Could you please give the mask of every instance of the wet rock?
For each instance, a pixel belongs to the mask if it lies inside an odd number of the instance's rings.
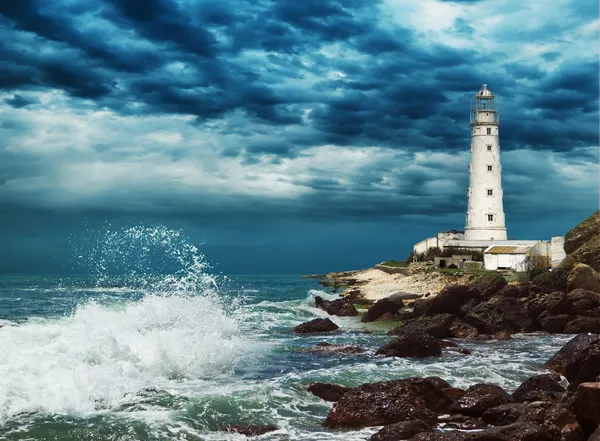
[[[337,299],[332,301],[327,301],[319,296],[315,296],[315,303],[318,308],[325,310],[328,314],[338,316],[357,316],[358,312],[352,303],[348,298]]]
[[[361,319],[362,322],[372,322],[376,320],[383,315],[388,312],[394,314],[398,311],[404,307],[404,303],[400,295],[393,295],[386,298],[378,300],[367,312]]]
[[[500,274],[496,273],[487,273],[478,278],[472,285],[476,289],[480,292],[483,298],[488,298],[499,292],[501,290],[507,285],[507,281]]]
[[[381,355],[399,357],[410,357],[421,358],[441,355],[441,347],[439,341],[428,333],[415,333],[404,333],[391,342],[379,348],[376,354]]]
[[[570,334],[591,333],[600,334],[600,317],[587,317],[577,316],[571,320],[566,324],[563,332],[566,334]]]
[[[390,312],[386,312],[375,320],[376,322],[389,321],[394,321],[398,320],[398,317],[394,314]]]
[[[371,437],[369,441],[395,441],[408,439],[419,433],[428,432],[433,432],[433,426],[425,422],[418,420],[414,420],[412,421],[404,421],[385,426]]]
[[[412,304],[413,308],[413,312],[417,318],[418,317],[425,315],[433,302],[434,297],[431,297],[427,298],[415,300]]]
[[[448,340],[440,340],[439,342],[442,348],[457,348],[458,346],[459,345],[455,342]]]
[[[339,330],[339,327],[328,318],[323,319],[319,318],[301,324],[293,328],[292,327],[292,332],[298,334],[322,333],[331,332]]]
[[[479,332],[485,334],[495,334],[505,331],[510,333],[527,332],[535,331],[537,327],[527,310],[519,299],[508,297],[500,297],[496,296],[480,304],[472,310],[470,314],[464,317],[462,321],[475,327]]]
[[[335,402],[339,400],[343,394],[347,392],[351,388],[344,387],[339,385],[327,383],[313,383],[306,389],[311,393],[316,396],[326,401]]]
[[[520,402],[549,401],[558,401],[564,397],[566,390],[560,375],[556,374],[542,374],[530,378],[526,380],[513,392],[512,397],[515,401]]]
[[[586,334],[580,334],[575,337],[564,346],[552,357],[544,364],[545,367],[559,373],[564,375],[567,366],[576,362],[582,355],[582,354],[592,346],[600,342],[600,334],[594,334],[590,335]]]
[[[527,422],[539,424],[547,428],[555,441],[585,441],[586,438],[573,412],[563,405],[555,403],[538,401],[533,403],[527,404],[522,414],[519,418],[519,422]]]
[[[591,435],[593,433],[600,423],[600,382],[589,382],[587,383],[581,383],[577,388],[573,404],[574,412],[584,431],[587,435]]]
[[[542,293],[537,295],[527,302],[527,308],[532,317],[537,317],[544,312],[547,312],[554,315],[568,313],[569,311],[569,307],[566,294],[561,292],[553,292],[551,293]]]
[[[548,431],[543,427],[532,423],[516,423],[511,425],[496,427],[489,427],[477,432],[461,432],[455,431],[443,433],[423,433],[415,435],[410,441],[552,441],[552,437]]]
[[[496,426],[502,426],[515,423],[523,413],[526,406],[521,403],[509,403],[490,408],[483,413],[482,420],[487,423]]]
[[[600,292],[600,272],[585,264],[580,263],[575,265],[569,274],[567,281],[567,289],[569,292],[576,289],[582,289],[596,292]]]
[[[250,437],[259,436],[279,429],[278,427],[270,425],[250,425],[242,424],[240,425],[236,425],[228,426],[226,429],[227,432],[232,432],[241,434]]]
[[[457,400],[463,396],[466,392],[466,390],[461,388],[447,387],[449,388],[443,388],[442,390],[445,395],[453,402]]]
[[[468,416],[479,417],[488,409],[502,404],[506,404],[513,401],[509,394],[500,387],[495,385],[485,384],[477,384],[470,387],[462,397],[452,404],[450,410],[456,413],[460,413]]]
[[[540,324],[540,330],[551,333],[563,333],[566,326],[573,318],[573,316],[566,314],[561,314],[557,315],[546,315],[543,317],[539,317],[538,320]]]
[[[459,414],[455,414],[453,415],[442,415],[438,416],[438,422],[443,429],[466,430],[473,430],[482,429],[488,425],[480,419]]]
[[[338,344],[331,344],[327,342],[321,342],[306,351],[315,353],[337,355],[335,354],[347,355],[358,354],[364,352],[364,349],[357,346]]]
[[[588,441],[600,441],[600,424],[595,431],[588,439]]]
[[[438,315],[422,317],[401,325],[388,332],[388,335],[400,335],[413,332],[422,333],[427,333],[438,338],[443,338],[447,336],[452,326],[457,319],[454,315],[448,314],[438,314]]]
[[[436,414],[446,411],[452,401],[442,392],[441,383],[439,379],[417,378],[408,379],[366,384],[360,386],[347,391],[334,405],[324,423],[324,427],[335,428],[356,428],[391,424],[402,421],[419,420],[429,424],[436,424]]]
[[[462,285],[446,285],[437,296],[433,298],[431,304],[427,310],[425,315],[431,315],[447,313],[452,314],[456,314],[460,313],[461,307],[471,299],[475,298],[476,299],[480,298],[480,292],[470,286]]]
[[[448,337],[455,338],[459,338],[470,339],[475,338],[479,335],[479,331],[475,327],[465,323],[461,321],[458,321],[453,324],[448,333]]]

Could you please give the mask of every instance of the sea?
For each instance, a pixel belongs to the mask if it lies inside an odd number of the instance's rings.
[[[444,353],[442,357],[422,359],[387,358],[374,355],[377,348],[391,340],[385,335],[392,325],[384,323],[363,324],[355,317],[330,317],[343,331],[333,334],[304,336],[291,333],[289,329],[303,322],[328,315],[313,305],[315,295],[334,300],[338,295],[299,275],[238,275],[221,273],[208,264],[201,248],[187,241],[183,232],[161,227],[133,227],[93,233],[85,240],[73,240],[73,276],[0,276],[0,439],[64,441],[243,440],[245,436],[225,431],[228,426],[238,424],[276,425],[279,429],[262,436],[260,440],[367,440],[378,428],[346,431],[326,429],[321,425],[333,405],[310,394],[306,387],[313,382],[330,382],[346,386],[418,376],[440,376],[457,388],[487,381],[513,391],[525,378],[545,372],[541,365],[569,340],[568,336],[519,335],[508,341],[459,342],[473,354]],[[366,352],[352,355],[326,355],[307,351],[321,341],[362,346]]]

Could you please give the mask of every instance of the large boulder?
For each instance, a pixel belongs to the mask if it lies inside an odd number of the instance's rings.
[[[526,405],[522,403],[508,403],[490,408],[483,413],[482,420],[487,423],[496,426],[502,426],[512,424],[518,421],[525,409]]]
[[[399,357],[410,357],[421,358],[441,355],[441,346],[439,340],[427,333],[423,332],[415,332],[402,334],[394,340],[378,349],[376,354],[381,355]]]
[[[554,315],[568,313],[569,311],[569,302],[566,294],[561,292],[553,292],[551,293],[540,293],[527,300],[526,305],[527,309],[532,317],[537,317],[543,313],[546,312]]]
[[[593,434],[589,437],[587,441],[600,441],[600,425],[598,425],[598,426]]]
[[[566,324],[563,332],[566,334],[574,334],[589,333],[600,334],[600,317],[583,317],[579,316],[572,319]]]
[[[520,402],[547,401],[558,401],[565,395],[566,389],[563,383],[561,376],[557,374],[542,374],[530,378],[526,380],[512,393],[512,397],[515,401]]]
[[[398,311],[404,307],[404,302],[401,293],[378,300],[367,312],[361,319],[362,322],[373,322],[386,313],[390,313],[394,314]]]
[[[428,433],[421,433],[414,436],[410,441],[553,441],[552,436],[545,428],[539,425],[530,423],[515,423],[510,425],[497,427],[490,427],[480,431],[474,432],[464,432],[456,431]]]
[[[487,273],[476,279],[472,286],[480,292],[483,298],[488,298],[494,295],[503,289],[507,285],[507,281],[501,275],[496,272]]]
[[[565,251],[577,263],[585,263],[600,272],[600,210],[592,215],[567,233],[565,237],[565,243],[564,247]]]
[[[585,441],[586,437],[574,413],[563,404],[539,401],[528,404],[524,410],[518,421],[538,424],[548,429],[555,441]]]
[[[571,340],[552,357],[545,363],[545,367],[565,376],[570,383],[570,387],[574,389],[579,383],[594,381],[596,377],[600,374],[600,335],[596,334],[579,334]]]
[[[582,383],[577,387],[573,407],[578,420],[582,426],[586,435],[591,435],[600,423],[600,382],[589,382],[585,383]]]
[[[370,441],[395,441],[408,439],[419,433],[428,432],[433,432],[433,425],[419,420],[414,420],[412,421],[403,421],[385,426],[378,432],[371,436]]]
[[[488,384],[477,384],[470,387],[463,396],[454,402],[450,408],[451,412],[460,413],[469,416],[478,417],[482,416],[484,412],[490,408],[509,403],[513,401],[510,395],[499,386]]]
[[[577,289],[583,289],[596,292],[600,292],[600,273],[590,266],[581,263],[577,263],[570,272],[567,281],[567,290],[570,291]]]
[[[335,402],[339,400],[343,394],[347,392],[351,388],[344,387],[339,385],[327,383],[314,383],[309,385],[307,389],[310,393],[326,401]]]
[[[292,327],[292,332],[298,334],[324,333],[331,332],[339,330],[339,327],[328,318],[323,319],[319,318],[301,324],[293,328]]]
[[[567,300],[572,314],[586,316],[600,316],[600,293],[579,288],[571,291],[567,294]]]
[[[445,313],[454,314],[460,314],[461,308],[471,299],[480,299],[480,294],[478,290],[472,287],[464,285],[446,285],[438,295],[432,299],[431,303],[425,314],[428,315],[433,315]]]
[[[537,330],[537,324],[530,316],[528,310],[520,299],[509,297],[503,297],[495,296],[486,301],[481,303],[471,310],[469,314],[462,318],[462,321],[475,327],[481,334],[496,334],[502,332],[512,333],[525,332],[531,332]]]
[[[332,301],[327,301],[319,296],[315,296],[315,303],[318,308],[325,310],[328,314],[338,316],[357,316],[358,312],[352,303],[348,298],[337,299]]]
[[[442,390],[451,386],[444,381],[436,378],[411,378],[407,379],[365,384],[350,390],[343,394],[330,411],[324,423],[324,427],[335,428],[357,428],[393,424],[401,421],[420,420],[428,424],[435,424],[437,413],[446,412],[452,401],[446,396]]]
[[[424,332],[438,338],[443,338],[447,336],[452,326],[457,319],[456,317],[450,314],[440,314],[433,316],[426,316],[403,324],[395,328],[388,332],[388,335],[399,335],[414,332],[422,333]]]
[[[552,314],[543,314],[538,317],[538,321],[540,326],[540,330],[551,333],[563,333],[566,326],[574,317],[570,315],[566,314],[550,315]]]

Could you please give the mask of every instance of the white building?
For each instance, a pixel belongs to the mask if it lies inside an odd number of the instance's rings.
[[[526,271],[536,266],[542,266],[549,267],[551,260],[551,245],[549,241],[539,241],[532,245],[519,245],[515,244],[501,245],[500,242],[496,242],[484,251],[484,268],[487,270],[509,269],[517,271]],[[509,243],[514,241],[505,241]]]
[[[506,240],[507,236],[503,206],[503,191],[501,181],[501,173],[499,135],[499,115],[495,109],[494,96],[485,83],[472,100],[470,121],[471,131],[471,144],[470,148],[471,158],[469,167],[470,179],[470,185],[468,191],[468,207],[464,240]]]

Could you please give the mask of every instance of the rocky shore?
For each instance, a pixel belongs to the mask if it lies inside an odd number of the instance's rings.
[[[396,326],[389,332],[390,341],[377,350],[375,357],[439,357],[444,351],[456,351],[469,358],[471,351],[461,348],[461,341],[472,340],[507,339],[518,333],[550,333],[573,334],[574,338],[544,364],[548,373],[529,378],[511,394],[494,384],[474,384],[466,389],[455,388],[443,379],[435,377],[413,378],[366,384],[352,388],[322,383],[311,385],[308,391],[334,404],[322,426],[345,430],[384,426],[370,438],[374,441],[403,440],[430,441],[600,441],[600,263],[600,211],[566,234],[565,248],[568,254],[561,266],[553,271],[539,274],[533,280],[510,284],[499,273],[487,273],[473,280],[455,280],[441,288],[439,294],[419,298],[400,292],[370,298],[372,305],[360,318],[361,322],[386,321]],[[355,307],[357,296],[345,291],[345,296],[333,301],[316,298],[315,305],[330,314],[348,317],[361,315]],[[291,331],[300,334],[344,332],[327,317],[300,324]],[[360,348],[349,348],[322,342],[314,350],[333,354],[360,353]],[[346,280],[347,291],[356,288],[365,273],[347,272],[336,280]],[[361,292],[366,284],[359,284]]]

